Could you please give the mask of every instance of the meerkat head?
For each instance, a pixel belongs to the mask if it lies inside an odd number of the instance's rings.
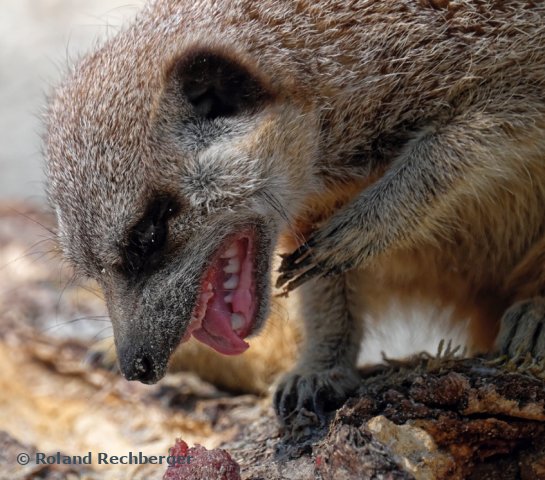
[[[221,41],[189,42],[161,39],[142,26],[127,31],[79,63],[52,96],[48,112],[45,148],[49,198],[58,218],[58,237],[65,254],[80,271],[96,279],[103,289],[111,317],[121,370],[127,379],[152,383],[164,376],[170,354],[191,335],[223,354],[239,354],[248,348],[245,338],[258,331],[267,315],[270,292],[269,278],[274,245],[279,231],[287,227],[312,184],[311,172],[316,153],[316,121],[282,89],[282,81],[239,48],[223,45]]]

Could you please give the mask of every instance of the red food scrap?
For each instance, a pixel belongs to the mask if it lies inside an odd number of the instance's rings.
[[[183,440],[177,439],[175,445],[171,448],[169,453],[172,459],[173,464],[169,466],[162,480],[240,480],[240,468],[227,451],[220,449],[207,450],[206,448],[198,444],[194,447],[190,448]]]

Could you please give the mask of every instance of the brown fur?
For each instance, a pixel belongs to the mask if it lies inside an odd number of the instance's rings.
[[[452,322],[470,320],[472,351],[491,350],[504,310],[518,300],[543,294],[545,171],[545,8],[539,1],[353,1],[202,1],[160,0],[150,3],[134,24],[82,61],[53,96],[48,117],[47,150],[51,200],[59,217],[59,237],[66,253],[81,270],[99,279],[106,294],[124,367],[133,376],[144,359],[154,359],[152,381],[163,375],[166,360],[189,319],[203,266],[228,234],[250,223],[261,231],[263,258],[257,263],[263,274],[259,290],[267,297],[270,254],[278,239],[286,250],[310,241],[282,263],[280,283],[300,287],[300,310],[307,344],[293,373],[282,381],[275,401],[281,417],[287,418],[307,404],[317,411],[343,398],[357,383],[354,366],[364,328],[357,319],[365,309],[379,317],[393,297],[454,307]],[[195,111],[207,106],[188,104],[188,58],[202,54],[208,62],[216,56],[246,72],[247,86],[227,133],[216,124],[195,120]],[[168,268],[136,279],[121,273],[127,231],[142,218],[159,191],[176,199],[179,206],[169,224]],[[532,354],[542,327],[522,321],[526,335],[501,335],[502,341],[526,338]],[[265,306],[256,319],[257,328],[265,318]],[[499,345],[512,354],[512,345]]]

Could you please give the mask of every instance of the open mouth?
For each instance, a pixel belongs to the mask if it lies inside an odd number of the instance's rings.
[[[255,239],[253,233],[247,232],[235,237],[229,237],[220,248],[202,278],[199,296],[190,323],[181,342],[187,341],[192,335],[198,340],[206,344],[222,354],[235,355],[243,352],[250,346],[244,340],[253,330],[257,309],[255,271]]]

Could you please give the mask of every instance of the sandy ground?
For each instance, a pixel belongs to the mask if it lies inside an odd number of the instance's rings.
[[[68,63],[88,50],[97,40],[114,33],[125,20],[133,16],[144,2],[140,0],[1,0],[0,5],[0,198],[23,198],[44,201],[42,163],[40,151],[41,113],[45,100],[46,93],[58,80]]]
[[[78,310],[99,325],[103,308],[92,284],[71,282],[71,270],[50,252],[46,232],[52,216],[25,204],[0,204],[0,480],[246,480],[327,480],[377,478],[388,480],[545,480],[545,391],[543,387],[545,365],[526,356],[518,359],[463,359],[447,346],[438,357],[421,355],[409,361],[396,361],[364,370],[361,387],[336,414],[318,416],[302,407],[290,427],[281,427],[273,412],[270,397],[228,394],[190,373],[169,374],[155,386],[129,382],[85,359],[94,336],[92,331],[83,332],[80,321],[65,321]],[[168,470],[166,465],[136,460],[119,463],[112,458],[148,458],[164,456],[179,437],[189,444],[194,461]],[[44,465],[38,459],[37,452],[54,459],[59,456],[85,456],[91,462],[71,465],[54,460]],[[221,357],[221,367],[224,371],[231,368],[226,357]],[[101,456],[113,461],[107,464],[100,460]]]

